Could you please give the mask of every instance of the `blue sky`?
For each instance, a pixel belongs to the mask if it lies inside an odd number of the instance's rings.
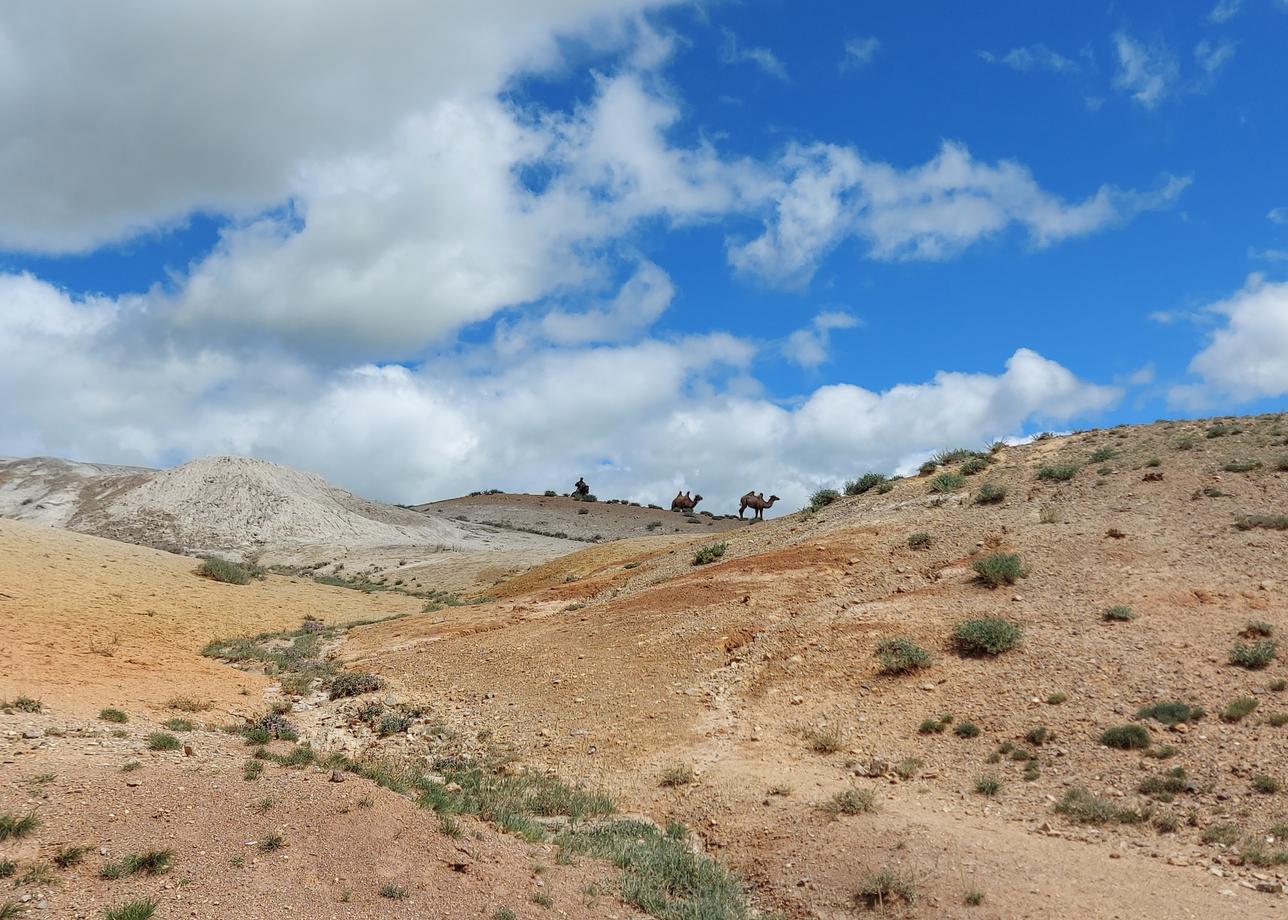
[[[537,490],[587,475],[600,493],[653,500],[693,487],[723,503],[751,487],[798,501],[811,489],[874,468],[897,471],[947,443],[1173,416],[1281,410],[1288,383],[1288,3],[1278,0],[1161,5],[652,3],[641,0],[413,4],[388,0],[358,22],[344,4],[196,4],[153,17],[145,4],[125,2],[108,18],[21,1],[0,12],[0,46],[12,48],[10,94],[0,93],[6,215],[0,217],[0,385],[16,395],[0,413],[0,454],[50,453],[111,462],[166,464],[213,452],[248,453],[298,465],[375,496],[408,502],[489,486]]]

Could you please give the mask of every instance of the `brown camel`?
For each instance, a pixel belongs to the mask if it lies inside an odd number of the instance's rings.
[[[701,494],[691,498],[688,492],[677,493],[677,496],[672,501],[671,511],[692,511],[703,498]]]
[[[749,492],[740,499],[739,517],[742,518],[745,510],[750,507],[754,513],[753,520],[763,520],[764,510],[773,506],[780,498],[773,494],[767,501],[762,493]]]

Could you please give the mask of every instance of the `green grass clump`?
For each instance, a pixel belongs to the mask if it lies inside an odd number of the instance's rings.
[[[933,493],[949,493],[960,489],[966,485],[966,478],[960,474],[945,472],[931,478],[928,483],[929,491]]]
[[[875,791],[867,789],[848,788],[834,795],[821,806],[824,811],[834,816],[870,813],[876,810]]]
[[[1138,787],[1138,792],[1151,798],[1166,802],[1171,802],[1175,795],[1184,791],[1187,783],[1187,775],[1185,770],[1178,766],[1158,775],[1150,776],[1142,780]]]
[[[168,751],[177,750],[182,747],[181,741],[174,735],[160,731],[149,734],[146,740],[146,745],[150,751]]]
[[[1229,461],[1223,465],[1222,470],[1226,472],[1241,473],[1253,471],[1260,468],[1262,465],[1260,461],[1249,459]]]
[[[1088,463],[1095,464],[1103,463],[1117,456],[1117,451],[1111,447],[1104,447],[1098,449],[1092,453],[1088,459]]]
[[[960,473],[967,476],[974,475],[986,469],[990,464],[991,458],[984,456],[975,456],[966,460],[959,468]]]
[[[190,732],[195,730],[195,723],[190,720],[176,717],[170,719],[163,723],[163,727],[171,731],[184,732]]]
[[[1252,786],[1253,790],[1261,794],[1273,794],[1277,793],[1282,789],[1282,785],[1280,781],[1267,775],[1259,774],[1252,777]]]
[[[113,723],[122,724],[128,723],[129,717],[125,711],[115,708],[104,708],[100,710],[99,719],[105,721]]]
[[[719,542],[701,548],[696,552],[692,561],[692,565],[697,566],[708,564],[714,562],[723,557],[727,549],[727,542]]]
[[[985,893],[978,889],[970,889],[964,896],[964,903],[968,906],[978,906],[983,903],[985,897]]]
[[[664,787],[671,788],[692,784],[697,779],[693,766],[684,762],[665,768],[658,784]]]
[[[1008,491],[1006,487],[997,485],[990,482],[984,482],[976,492],[975,499],[975,504],[996,504],[1002,502],[1006,497]]]
[[[1001,782],[995,776],[989,775],[984,775],[976,779],[973,787],[973,791],[978,794],[990,797],[994,796],[1001,790]]]
[[[1100,740],[1103,745],[1113,748],[1125,750],[1143,750],[1149,747],[1150,737],[1148,730],[1142,726],[1133,724],[1128,724],[1109,728],[1102,733]]]
[[[1109,622],[1129,622],[1135,620],[1137,616],[1130,607],[1121,605],[1115,605],[1105,609],[1102,614],[1102,619]]]
[[[1062,482],[1072,480],[1079,470],[1079,466],[1072,463],[1045,465],[1039,468],[1037,478],[1042,481]]]
[[[385,684],[384,680],[378,676],[368,672],[354,671],[340,673],[332,679],[329,690],[329,696],[331,700],[352,697],[384,689]]]
[[[1238,826],[1228,822],[1220,822],[1204,828],[1200,835],[1200,840],[1206,844],[1217,844],[1232,845],[1240,839],[1242,832]]]
[[[249,584],[254,578],[263,577],[263,570],[257,566],[245,565],[215,557],[210,557],[203,560],[195,574],[225,583],[239,585]]]
[[[861,495],[877,487],[886,481],[886,475],[874,472],[869,472],[864,474],[856,480],[846,482],[844,488],[845,494],[850,496]]]
[[[944,732],[946,730],[948,723],[942,720],[937,719],[927,718],[920,723],[918,730],[919,734],[936,734]]]
[[[856,892],[856,900],[863,904],[870,910],[882,909],[900,903],[907,906],[915,904],[917,896],[917,883],[915,877],[910,872],[888,868],[884,868],[878,872],[867,875],[862,879]]]
[[[1250,638],[1271,638],[1275,633],[1275,627],[1271,624],[1264,621],[1256,620],[1251,620],[1247,622],[1243,634],[1244,636]]]
[[[881,664],[882,673],[897,674],[927,667],[931,662],[931,654],[907,638],[896,637],[883,640],[876,645],[875,654]]]
[[[1267,719],[1268,724],[1276,728],[1283,727],[1288,724],[1288,713],[1282,712],[1278,712],[1270,715]]]
[[[816,512],[838,500],[841,496],[837,490],[824,488],[814,492],[810,499],[808,509]]]
[[[980,733],[980,729],[974,723],[968,722],[964,722],[957,724],[954,728],[954,733],[960,737],[967,739],[977,737]]]
[[[82,861],[85,855],[91,851],[92,847],[83,845],[64,845],[59,848],[52,857],[52,861],[59,869],[66,869],[74,867]]]
[[[1251,697],[1239,697],[1228,704],[1221,714],[1221,720],[1228,723],[1237,723],[1257,709],[1258,701]]]
[[[154,899],[149,898],[130,901],[118,906],[104,909],[104,920],[151,920],[156,911],[157,903]]]
[[[1288,514],[1258,514],[1240,516],[1235,522],[1235,528],[1245,531],[1253,529],[1288,530]]]
[[[819,729],[811,728],[804,731],[804,737],[810,749],[815,753],[828,754],[839,752],[844,747],[844,740],[842,736],[837,730],[830,728]]]
[[[150,850],[142,853],[127,855],[120,860],[104,864],[100,871],[100,877],[111,880],[138,874],[153,876],[163,874],[172,867],[174,853],[170,850]]]
[[[1231,650],[1229,658],[1231,664],[1251,670],[1261,669],[1269,665],[1276,656],[1277,645],[1273,640],[1262,639],[1250,644],[1236,643]]]
[[[1139,820],[1139,815],[1134,810],[1119,808],[1110,800],[1096,796],[1084,787],[1077,787],[1068,791],[1054,807],[1054,811],[1079,824],[1097,825],[1114,822],[1123,823],[1134,823]]]
[[[1154,720],[1170,727],[1178,724],[1198,721],[1205,713],[1201,707],[1192,706],[1179,702],[1170,701],[1156,703],[1140,708],[1136,714],[1138,718]]]
[[[1213,439],[1239,434],[1242,430],[1236,426],[1223,423],[1217,423],[1210,426],[1206,431],[1206,438]]]
[[[931,534],[924,532],[918,532],[909,536],[907,540],[907,544],[911,549],[918,550],[928,548],[933,543],[934,539]]]
[[[382,897],[394,900],[401,900],[408,898],[408,893],[405,889],[390,882],[386,882],[379,887],[378,894]]]
[[[973,560],[972,567],[979,580],[990,587],[996,588],[1002,585],[1012,585],[1029,574],[1029,570],[1022,564],[1020,555],[1012,553],[995,553]]]
[[[1060,692],[1055,692],[1047,696],[1046,702],[1051,705],[1058,705],[1062,704],[1068,700],[1067,694]]]
[[[270,833],[264,837],[258,842],[257,847],[263,852],[274,852],[280,850],[286,846],[286,842],[283,836],[279,833]]]
[[[1022,637],[1022,631],[1018,625],[999,618],[981,618],[966,621],[958,625],[953,632],[953,644],[962,654],[996,656],[1015,647]]]
[[[0,841],[21,838],[28,835],[40,825],[40,820],[33,811],[23,815],[19,815],[7,813],[0,814]]]
[[[196,700],[186,697],[176,697],[169,700],[167,704],[168,708],[190,713],[202,712],[211,708],[210,703]]]

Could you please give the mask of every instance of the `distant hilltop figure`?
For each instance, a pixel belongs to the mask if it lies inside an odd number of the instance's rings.
[[[585,496],[589,494],[590,490],[588,485],[582,476],[575,484],[573,494],[577,496]]]
[[[776,501],[781,500],[778,496],[772,495],[766,500],[763,493],[749,492],[740,499],[739,518],[742,518],[745,510],[750,508],[754,511],[753,520],[763,520],[764,510],[773,506]]]
[[[703,498],[701,494],[691,498],[689,492],[681,492],[672,500],[671,511],[692,511]]]

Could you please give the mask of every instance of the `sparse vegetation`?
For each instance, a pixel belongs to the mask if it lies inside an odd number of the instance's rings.
[[[673,788],[691,784],[697,779],[693,766],[686,763],[678,763],[671,766],[664,770],[659,783],[662,787]]]
[[[1261,774],[1257,774],[1252,777],[1251,785],[1254,791],[1261,794],[1275,794],[1282,790],[1282,785],[1280,781],[1267,775]]]
[[[163,727],[171,731],[184,732],[190,732],[195,730],[195,724],[190,720],[182,718],[172,718],[163,723]]]
[[[867,789],[849,788],[835,794],[821,806],[824,811],[834,816],[845,815],[856,815],[876,811],[875,791]]]
[[[24,695],[20,695],[11,701],[0,701],[0,710],[7,711],[15,711],[27,713],[38,713],[42,711],[43,706],[42,702],[38,699],[31,698]]]
[[[1118,807],[1110,800],[1096,796],[1083,787],[1076,787],[1069,790],[1053,808],[1056,813],[1063,815],[1076,823],[1096,825],[1113,822],[1124,823],[1137,823],[1141,816],[1133,810]]]
[[[1239,697],[1229,703],[1222,712],[1220,717],[1223,722],[1234,724],[1239,722],[1257,709],[1258,701],[1251,697]]]
[[[1135,620],[1137,616],[1130,607],[1121,605],[1115,605],[1105,609],[1102,614],[1102,619],[1109,622],[1129,622]]]
[[[1029,570],[1023,565],[1018,554],[1010,553],[995,553],[973,560],[972,567],[979,580],[990,587],[996,588],[1002,585],[1012,585],[1029,574]]]
[[[159,731],[150,733],[146,740],[146,745],[149,750],[156,751],[170,751],[177,750],[182,747],[182,742],[175,736],[166,732]]]
[[[978,794],[990,797],[996,796],[1001,788],[1001,783],[999,779],[992,775],[984,775],[977,778],[973,787],[973,791]]]
[[[1059,705],[1067,702],[1068,698],[1067,694],[1060,692],[1055,692],[1048,695],[1046,702],[1051,705]]]
[[[874,472],[869,472],[864,474],[856,480],[846,482],[844,488],[845,494],[850,496],[861,495],[877,487],[886,481],[886,475]]]
[[[157,903],[153,898],[131,900],[119,906],[104,909],[104,920],[151,920],[156,911]]]
[[[1095,464],[1103,463],[1117,456],[1117,451],[1111,447],[1103,447],[1094,451],[1088,459],[1088,463]]]
[[[1241,473],[1253,471],[1260,468],[1262,465],[1260,461],[1248,459],[1229,461],[1222,466],[1222,470],[1226,472],[1237,473]]]
[[[1178,724],[1198,721],[1205,713],[1202,708],[1179,702],[1169,702],[1156,703],[1140,708],[1136,714],[1138,718],[1154,720],[1170,727]]]
[[[58,848],[52,858],[54,865],[61,869],[66,869],[74,867],[82,861],[85,855],[91,851],[91,847],[84,845],[65,845]]]
[[[1200,835],[1200,840],[1206,844],[1215,844],[1232,845],[1238,841],[1242,834],[1238,826],[1227,822],[1220,822],[1204,828]]]
[[[965,621],[955,628],[953,634],[953,643],[961,654],[985,656],[996,656],[1015,647],[1023,636],[1019,626],[1003,619],[995,618],[980,618]]]
[[[1008,491],[1006,487],[989,482],[984,482],[976,492],[975,499],[975,504],[996,504],[1002,502],[1006,497]]]
[[[129,717],[125,711],[115,708],[104,708],[100,710],[99,719],[103,721],[120,724],[128,723]]]
[[[1186,789],[1187,777],[1186,772],[1183,768],[1178,766],[1163,773],[1147,777],[1141,781],[1138,787],[1138,792],[1151,798],[1166,802],[1171,802],[1176,794],[1182,793]]]
[[[967,481],[965,476],[956,473],[944,472],[931,478],[928,483],[929,491],[933,493],[951,493],[964,487]]]
[[[401,900],[408,898],[408,892],[403,888],[398,886],[391,882],[387,882],[382,884],[378,890],[378,894],[382,897],[394,900]]]
[[[885,868],[863,878],[856,892],[856,899],[870,910],[881,909],[900,902],[907,906],[915,905],[917,894],[917,880],[910,872],[889,868]]]
[[[385,683],[383,679],[372,673],[360,671],[351,671],[338,674],[332,679],[329,690],[329,697],[333,700],[352,697],[384,689]]]
[[[25,837],[40,826],[40,820],[34,812],[29,812],[21,816],[9,813],[0,814],[0,841]]]
[[[699,566],[712,563],[722,558],[727,550],[727,542],[719,542],[701,548],[697,550],[692,561],[692,565]]]
[[[1150,746],[1150,736],[1148,731],[1144,726],[1133,724],[1127,724],[1109,728],[1103,732],[1100,739],[1102,744],[1108,747],[1125,750],[1144,750]]]
[[[907,638],[895,637],[880,641],[876,646],[875,655],[880,662],[882,672],[888,674],[898,674],[930,666],[931,654]]]
[[[1250,644],[1236,643],[1231,650],[1229,658],[1230,663],[1246,669],[1253,670],[1264,668],[1276,657],[1276,644],[1273,640],[1263,639]]]
[[[209,702],[199,701],[186,697],[176,697],[169,700],[167,704],[168,708],[190,713],[202,712],[211,708]]]
[[[907,540],[907,545],[912,549],[917,550],[929,548],[935,539],[931,534],[924,532],[918,532],[909,536]]]
[[[1258,514],[1240,516],[1235,522],[1235,528],[1245,531],[1253,529],[1288,530],[1288,514]]]
[[[938,719],[926,718],[920,724],[918,730],[919,734],[935,734],[942,733],[946,730],[948,723]]]
[[[816,512],[836,501],[841,497],[839,492],[834,489],[823,488],[814,492],[809,501],[808,510]]]
[[[274,832],[263,837],[257,844],[258,849],[264,852],[274,852],[286,847],[286,842],[283,836],[279,833]]]
[[[964,722],[957,724],[954,728],[954,733],[960,737],[969,739],[976,737],[980,734],[980,729],[974,723],[968,722]]]
[[[978,906],[984,902],[985,894],[982,890],[976,889],[969,889],[964,896],[964,903],[968,906]]]
[[[1071,463],[1060,463],[1062,464],[1043,465],[1038,469],[1037,477],[1040,481],[1065,482],[1073,479],[1079,470],[1079,465]]]
[[[117,861],[105,863],[100,871],[100,876],[105,879],[116,879],[137,874],[153,876],[167,873],[172,866],[173,852],[169,850],[151,850],[136,854],[130,854]]]
[[[1248,638],[1271,638],[1275,633],[1275,629],[1273,625],[1263,621],[1257,620],[1251,620],[1246,625],[1242,635]]]
[[[249,584],[253,579],[264,577],[264,571],[257,566],[247,565],[229,561],[216,557],[208,557],[202,561],[196,572],[200,576],[224,583],[239,585]]]

